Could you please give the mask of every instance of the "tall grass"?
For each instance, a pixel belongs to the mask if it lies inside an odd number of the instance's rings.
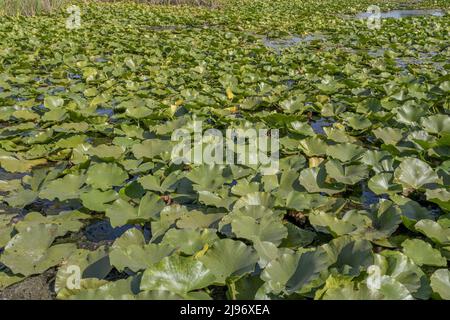
[[[194,6],[215,7],[219,7],[221,3],[221,0],[133,0],[134,2],[139,3],[143,3],[155,5],[190,5]],[[98,0],[96,1],[107,2],[120,2],[124,0]]]
[[[64,4],[68,4],[70,0],[0,0],[0,15],[7,15],[12,16],[17,15],[32,16],[40,14],[47,14],[59,10]],[[144,3],[156,5],[189,5],[216,8],[220,6],[222,0],[130,0],[133,2],[140,3]],[[125,0],[83,0],[85,3],[98,1],[99,2],[121,2]]]
[[[59,9],[68,0],[0,0],[0,15],[19,15],[32,16],[38,14],[47,14]]]

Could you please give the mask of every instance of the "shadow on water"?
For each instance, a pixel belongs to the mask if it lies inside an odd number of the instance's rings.
[[[335,121],[332,119],[323,118],[319,118],[319,119],[311,121],[310,124],[310,125],[315,133],[325,135],[324,127],[328,127],[332,126]]]
[[[95,112],[96,112],[97,115],[111,117],[114,115],[114,110],[109,108],[97,108]]]
[[[144,238],[148,241],[151,237],[150,231],[146,228],[144,228],[139,225],[135,225],[129,224],[119,227],[112,227],[109,221],[102,220],[93,223],[89,225],[85,228],[84,234],[87,240],[91,242],[113,241],[123,235],[128,229],[136,228],[143,231]]]
[[[385,199],[385,200],[389,199],[387,195],[386,194],[378,195],[373,192],[368,188],[366,184],[362,183],[361,184],[362,191],[362,195],[361,197],[362,203],[365,208],[369,208],[372,205],[379,203],[381,199]]]
[[[13,173],[5,171],[3,168],[0,168],[0,180],[5,181],[10,180],[21,179],[25,176],[29,174],[25,173]]]
[[[108,221],[98,221],[86,227],[85,231],[85,235],[88,241],[95,242],[106,241],[104,240],[110,241],[114,240],[119,237],[125,232],[129,229],[133,227],[132,225],[126,225],[119,227],[114,228]]]

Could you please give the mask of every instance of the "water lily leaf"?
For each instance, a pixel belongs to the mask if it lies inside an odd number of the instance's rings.
[[[113,190],[102,191],[97,189],[92,189],[80,194],[80,198],[82,202],[84,207],[91,210],[100,212],[104,212],[107,208],[107,204],[112,202],[118,198],[118,193]]]
[[[390,276],[384,275],[381,274],[380,267],[376,265],[368,267],[368,276],[365,284],[368,289],[369,296],[375,297],[379,300],[413,300],[413,297],[405,286],[394,278]]]
[[[159,220],[153,221],[151,223],[152,237],[151,242],[157,239],[161,236],[171,227],[175,224],[178,219],[189,213],[186,207],[179,205],[171,205],[173,206],[168,206],[163,209],[160,213]]]
[[[0,290],[7,288],[7,287],[19,282],[25,279],[25,277],[18,275],[8,274],[7,272],[1,271],[0,274]]]
[[[300,292],[305,292],[309,291],[308,286],[314,283],[315,280],[319,278],[321,272],[323,272],[327,269],[330,264],[330,260],[328,255],[323,249],[319,248],[313,251],[308,251],[301,254],[298,260],[298,262],[293,273],[290,277],[286,283],[286,289],[287,293]]]
[[[44,106],[49,109],[54,109],[62,107],[64,103],[64,100],[60,97],[52,96],[48,96],[44,98]]]
[[[193,255],[199,251],[207,245],[208,247],[218,240],[218,236],[216,234],[216,230],[212,229],[204,229],[200,231],[192,229],[184,229],[180,230],[176,229],[169,229],[165,234],[160,244],[166,244],[178,250],[187,255]]]
[[[80,228],[84,226],[84,224],[81,220],[90,219],[92,216],[76,211],[63,211],[56,215],[50,215],[44,216],[38,212],[31,212],[26,215],[24,219],[17,223],[14,227],[19,232],[25,232],[30,227],[40,224],[48,224],[58,227],[55,231],[57,236],[64,236],[68,232],[76,232],[80,230]]]
[[[2,248],[8,243],[11,238],[13,234],[14,228],[13,226],[0,226],[0,248]]]
[[[136,159],[140,159],[145,158],[152,159],[165,153],[170,153],[172,149],[173,142],[169,140],[148,139],[140,144],[134,144],[132,147],[132,151]]]
[[[238,196],[243,196],[249,193],[258,192],[260,191],[260,184],[256,182],[250,182],[245,179],[240,179],[242,180],[238,180],[236,184],[231,188],[231,193]]]
[[[38,197],[38,193],[34,191],[28,189],[24,189],[21,187],[20,189],[12,193],[9,194],[11,195],[3,198],[3,199],[9,206],[17,208],[22,208],[36,200]]]
[[[435,242],[442,245],[450,245],[450,228],[446,228],[437,222],[429,219],[423,219],[415,224],[415,229],[422,233],[429,238]]]
[[[312,225],[319,231],[323,232],[330,233],[335,236],[338,236],[355,233],[361,233],[371,225],[370,218],[364,215],[354,211],[348,211],[341,216],[341,215],[334,214],[318,210],[310,212],[309,219]]]
[[[225,195],[224,196],[218,195],[208,191],[198,191],[199,197],[198,199],[200,203],[204,204],[208,206],[211,206],[219,208],[224,208],[228,210],[230,209],[232,205],[237,199],[236,197]]]
[[[364,153],[360,161],[370,167],[374,172],[378,173],[394,171],[393,163],[393,159],[390,153],[386,151],[381,151],[369,150]]]
[[[191,257],[183,257],[175,255],[164,258],[158,263],[146,269],[142,276],[140,288],[142,290],[165,290],[182,295],[194,290],[204,288],[214,283],[215,281],[215,277],[210,270],[206,268],[202,262]]]
[[[214,191],[225,183],[226,179],[223,175],[223,168],[218,165],[209,165],[206,164],[196,167],[190,172],[185,176],[194,183],[195,190],[200,191]]]
[[[271,242],[256,240],[255,240],[253,244],[253,246],[257,252],[259,259],[258,264],[260,268],[265,268],[268,263],[278,257],[283,251],[287,251],[290,249],[279,249],[276,245]]]
[[[421,299],[428,299],[431,293],[428,277],[414,262],[405,255],[398,251],[384,250],[379,254],[375,254],[375,263],[380,269],[380,273],[391,277],[403,285],[414,298]]]
[[[324,141],[320,138],[316,136],[317,137],[311,137],[304,139],[299,142],[299,147],[303,152],[305,154],[310,157],[323,155],[326,153],[327,149],[327,145],[325,141]]]
[[[315,208],[319,208],[320,206],[324,205],[328,202],[328,198],[319,194],[311,194],[304,192],[291,191],[287,197],[286,204],[287,208],[296,210],[300,211],[305,210],[310,210]]]
[[[309,192],[316,193],[322,192],[331,195],[345,191],[345,186],[339,183],[333,184],[326,182],[326,171],[324,166],[320,165],[319,167],[309,168],[303,169],[300,174],[299,181],[302,186]]]
[[[261,275],[261,279],[265,281],[265,289],[270,292],[277,294],[285,290],[286,284],[292,276],[296,270],[301,254],[296,253],[292,254],[285,253],[281,255],[267,264],[266,268],[262,271]]]
[[[125,148],[121,146],[117,146],[103,144],[98,146],[90,148],[87,153],[92,156],[95,156],[101,159],[119,159],[123,154],[125,150]]]
[[[112,205],[108,205],[106,212],[106,216],[110,219],[112,227],[118,227],[130,223],[139,223],[147,221],[156,218],[157,214],[163,209],[165,205],[163,201],[157,196],[153,194],[146,194],[141,200],[140,206],[136,207],[131,204],[127,201],[123,199],[118,199],[114,201]]]
[[[439,250],[435,249],[428,243],[422,240],[418,239],[407,239],[402,243],[403,251],[406,255],[410,258],[419,266],[425,265],[438,266],[447,266],[447,260],[440,254]]]
[[[436,189],[427,189],[425,193],[428,201],[430,201],[435,203],[439,205],[442,209],[446,211],[450,211],[450,192],[447,190],[442,188],[438,188]]]
[[[111,163],[97,163],[90,166],[87,173],[86,183],[90,185],[94,188],[100,189],[104,191],[109,189],[114,186],[121,186],[128,177],[128,174],[121,168],[117,164]]]
[[[231,221],[232,230],[238,238],[242,238],[254,241],[254,240],[265,241],[271,242],[277,245],[279,245],[283,239],[287,237],[287,231],[286,227],[282,224],[280,220],[276,218],[268,216],[262,217],[258,222],[255,218],[248,216],[237,216]]]
[[[234,284],[235,291],[236,293],[234,298],[237,300],[255,300],[258,289],[260,289],[264,283],[258,276],[246,276],[248,277],[243,277],[236,281]]]
[[[67,174],[62,178],[51,181],[43,187],[39,194],[39,198],[47,199],[51,200],[58,199],[62,201],[70,199],[75,199],[79,197],[81,186],[85,183],[86,177],[82,175],[71,174]]]
[[[275,200],[273,196],[269,193],[261,192],[251,192],[253,193],[249,193],[242,197],[237,201],[235,203],[232,210],[236,210],[243,207],[248,206],[262,206],[268,208],[270,208],[274,206]]]
[[[199,6],[176,8],[90,2],[83,12],[82,29],[69,34],[61,27],[62,13],[55,13],[56,20],[45,17],[0,17],[0,261],[6,258],[11,266],[33,276],[49,266],[57,272],[56,297],[62,299],[375,299],[440,299],[443,295],[430,287],[430,277],[438,268],[447,269],[450,253],[450,85],[447,41],[448,1],[382,1],[384,10],[394,9],[399,2],[408,2],[412,7],[442,7],[412,14],[437,16],[396,19],[399,12],[382,11],[383,33],[359,27],[368,13],[353,15],[371,1],[263,1],[232,0],[238,5],[215,11]],[[9,284],[27,277],[0,262],[0,282]],[[66,282],[77,277],[68,264],[81,266],[81,288],[73,288]],[[51,229],[51,239],[43,241],[34,229],[41,225]],[[82,247],[65,256],[55,248],[69,243]],[[17,253],[7,246],[32,231]],[[102,21],[127,22],[120,27]]]
[[[316,298],[328,300],[342,299],[365,300],[410,300],[414,298],[423,299],[427,299],[431,292],[428,282],[427,276],[407,257],[400,252],[387,250],[375,255],[375,264],[367,267],[368,277],[362,282],[354,282],[350,276],[334,275],[330,276],[327,280],[324,288],[316,292]]]
[[[13,179],[15,180],[0,180],[0,192],[9,192],[19,190],[21,187],[21,180],[17,179]]]
[[[115,240],[114,244],[113,244],[109,255],[111,263],[118,271],[123,271],[127,268],[135,272],[146,269],[152,265],[159,262],[165,257],[170,255],[175,250],[170,245],[164,244],[151,244],[153,243],[146,244],[144,237],[141,231],[135,228],[130,228],[122,236]]]
[[[292,99],[287,99],[280,102],[280,107],[288,113],[294,113],[297,111],[304,109],[304,99],[294,98],[290,98]]]
[[[363,154],[365,150],[361,147],[354,144],[348,143],[343,143],[341,144],[331,145],[327,147],[326,152],[327,155],[332,157],[333,158],[345,163],[353,160],[359,157]]]
[[[214,243],[213,247],[206,252],[204,256],[200,257],[199,259],[214,275],[217,283],[224,283],[229,279],[235,280],[248,273],[253,272],[257,261],[258,261],[258,256],[254,250],[240,241],[235,241],[231,239],[222,239]]]
[[[378,195],[383,194],[393,194],[398,193],[402,191],[402,189],[401,185],[393,183],[393,174],[389,173],[379,173],[375,175],[368,181],[368,187],[369,187],[371,191]]]
[[[400,183],[406,188],[418,189],[428,184],[436,183],[440,183],[440,179],[430,166],[426,163],[418,159],[414,158],[406,158],[400,163],[399,167],[395,170],[394,175],[395,179]]]
[[[148,192],[141,199],[138,210],[138,218],[145,220],[151,220],[151,219],[155,220],[166,205],[159,196]]]
[[[135,70],[136,69],[136,65],[132,58],[131,57],[127,57],[124,61],[127,67],[131,69],[131,70]]]
[[[288,128],[294,132],[295,132],[305,136],[315,136],[314,130],[313,129],[307,122],[295,121],[290,123],[290,128]]]
[[[106,277],[112,268],[109,260],[108,253],[105,247],[101,247],[94,251],[91,251],[83,249],[77,249],[68,257],[58,269],[55,281],[55,289],[56,293],[69,285],[75,286],[78,279],[74,279],[71,283],[72,277],[77,276],[76,272],[80,271],[79,275],[83,278],[93,278],[102,279]]]
[[[367,292],[366,288],[361,289],[352,281],[352,277],[348,276],[338,275],[330,275],[327,279],[323,288],[317,291],[316,291],[314,299],[317,300],[321,299],[324,300],[366,300],[370,299],[369,291]]]
[[[351,185],[355,184],[360,181],[366,178],[368,174],[367,166],[363,165],[349,165],[345,166],[341,164],[338,160],[329,160],[325,165],[328,176],[334,179],[338,182]]]
[[[14,226],[9,224],[15,215],[13,214],[0,214],[0,248],[3,248],[11,238],[13,235]]]
[[[385,127],[381,128],[381,127],[377,129],[372,131],[377,138],[382,140],[385,144],[389,145],[396,145],[403,137],[403,133],[401,129],[395,128]]]
[[[184,215],[176,222],[176,226],[181,229],[194,229],[209,228],[214,226],[224,217],[225,213],[211,213],[205,214],[199,211],[194,210]]]
[[[57,299],[70,300],[132,300],[136,298],[135,296],[138,292],[135,278],[129,277],[130,278],[113,281],[100,280],[95,278],[89,279],[81,279],[79,288],[72,289],[64,288],[58,292]]]
[[[193,293],[182,296],[178,294],[173,293],[169,291],[161,290],[153,290],[151,291],[143,291],[139,293],[136,297],[136,300],[181,300],[185,299],[196,300],[209,300],[210,298],[206,293],[200,292],[193,292]]]
[[[372,124],[372,122],[366,117],[362,115],[350,115],[346,117],[346,121],[350,127],[356,130],[363,130],[369,128]]]
[[[219,224],[219,229],[222,233],[226,234],[231,237],[232,235],[231,228],[231,224],[234,219],[238,218],[243,216],[250,217],[256,221],[259,222],[261,218],[266,217],[264,216],[275,218],[277,217],[272,210],[263,206],[257,205],[249,205],[234,209],[231,213],[225,215]],[[282,218],[278,215],[279,220]]]
[[[390,201],[386,200],[382,200],[377,204],[372,206],[365,214],[370,218],[372,222],[372,226],[365,232],[364,237],[369,240],[381,239],[389,237],[398,227],[401,222],[400,209],[394,204]]]
[[[431,282],[431,286],[434,292],[439,295],[440,298],[446,300],[450,300],[450,271],[446,269],[439,269],[434,272],[430,278]]]
[[[342,300],[346,299],[353,300],[412,300],[413,298],[405,286],[391,277],[385,275],[381,276],[376,275],[376,276],[369,275],[368,280],[370,284],[365,283],[358,283],[355,287],[355,284],[347,278],[340,280],[327,280],[328,284],[326,290],[321,298],[325,300]],[[373,282],[377,283],[377,286],[370,285]],[[379,279],[379,281],[371,280],[372,278]]]
[[[334,263],[329,267],[336,268],[340,274],[347,275],[358,276],[362,270],[366,270],[368,266],[372,265],[374,260],[372,250],[372,246],[368,240],[354,240],[348,236],[344,236],[335,239],[321,247],[328,253],[328,254]]]
[[[37,159],[31,160],[19,159],[15,157],[11,156],[4,155],[0,155],[0,166],[4,169],[9,172],[28,172],[30,171],[32,167],[44,164],[48,163],[46,159]]]
[[[147,175],[139,178],[138,181],[142,185],[144,189],[148,190],[155,191],[162,193],[175,191],[176,184],[177,184],[180,178],[179,172],[173,172],[166,176],[162,181],[160,177],[152,175]]]
[[[0,262],[4,264],[16,274],[21,274],[25,276],[42,273],[49,268],[60,263],[64,259],[77,247],[73,244],[62,244],[51,246],[57,235],[57,227],[53,225],[43,224],[36,224],[17,234],[11,239],[5,247],[3,252],[0,258]]]
[[[401,222],[400,213],[400,209],[394,205],[389,201],[385,200],[371,207],[368,211],[364,210],[351,210],[338,214],[330,212],[326,212],[318,210],[311,212],[309,218],[312,225],[319,231],[330,233],[335,236],[350,235],[356,235],[368,240],[376,240],[389,237],[398,227]]]
[[[303,247],[308,245],[312,243],[316,237],[316,233],[312,231],[300,228],[293,224],[288,222],[288,223],[284,224],[288,231],[288,235],[282,242],[280,246],[282,247],[293,248]]]
[[[440,115],[434,115],[424,118],[422,118],[421,124],[422,126],[427,132],[441,135],[442,134],[450,132],[450,116],[442,114],[438,114]]]
[[[425,113],[425,109],[413,103],[410,103],[406,102],[400,107],[395,109],[395,117],[398,122],[403,123],[407,125],[416,125],[417,123]]]
[[[410,230],[415,231],[414,225],[419,221],[423,219],[432,219],[432,215],[429,210],[421,206],[416,202],[408,198],[398,195],[391,195],[391,200],[396,203],[399,207],[401,211],[401,217],[405,226]]]

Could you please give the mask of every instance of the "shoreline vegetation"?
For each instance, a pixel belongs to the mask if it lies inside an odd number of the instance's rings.
[[[130,0],[78,0],[73,1],[67,0],[0,0],[0,15],[15,16],[19,15],[28,16],[32,16],[46,14],[53,14],[58,12],[70,5],[82,4],[86,4],[89,2],[121,3],[130,2]],[[172,6],[183,6],[203,7],[213,9],[220,8],[223,0],[131,0],[132,2],[140,4]]]

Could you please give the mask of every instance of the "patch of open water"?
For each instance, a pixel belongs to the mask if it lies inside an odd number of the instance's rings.
[[[310,124],[310,125],[315,133],[325,135],[325,131],[323,129],[324,127],[328,127],[332,126],[335,121],[333,119],[319,118],[319,119],[311,121]]]
[[[393,10],[385,12],[380,12],[380,18],[385,19],[383,18],[387,18],[400,19],[410,17],[431,16],[440,17],[445,16],[445,12],[440,9],[417,9],[409,10],[403,9],[405,10]],[[375,15],[371,12],[363,12],[357,14],[354,18],[361,19],[366,19]]]
[[[314,41],[322,41],[327,40],[325,36],[321,34],[310,34],[303,36],[294,35],[291,37],[285,38],[281,38],[273,39],[265,36],[261,38],[263,43],[267,48],[273,49],[279,52],[280,50],[292,47],[300,43],[306,43]]]

